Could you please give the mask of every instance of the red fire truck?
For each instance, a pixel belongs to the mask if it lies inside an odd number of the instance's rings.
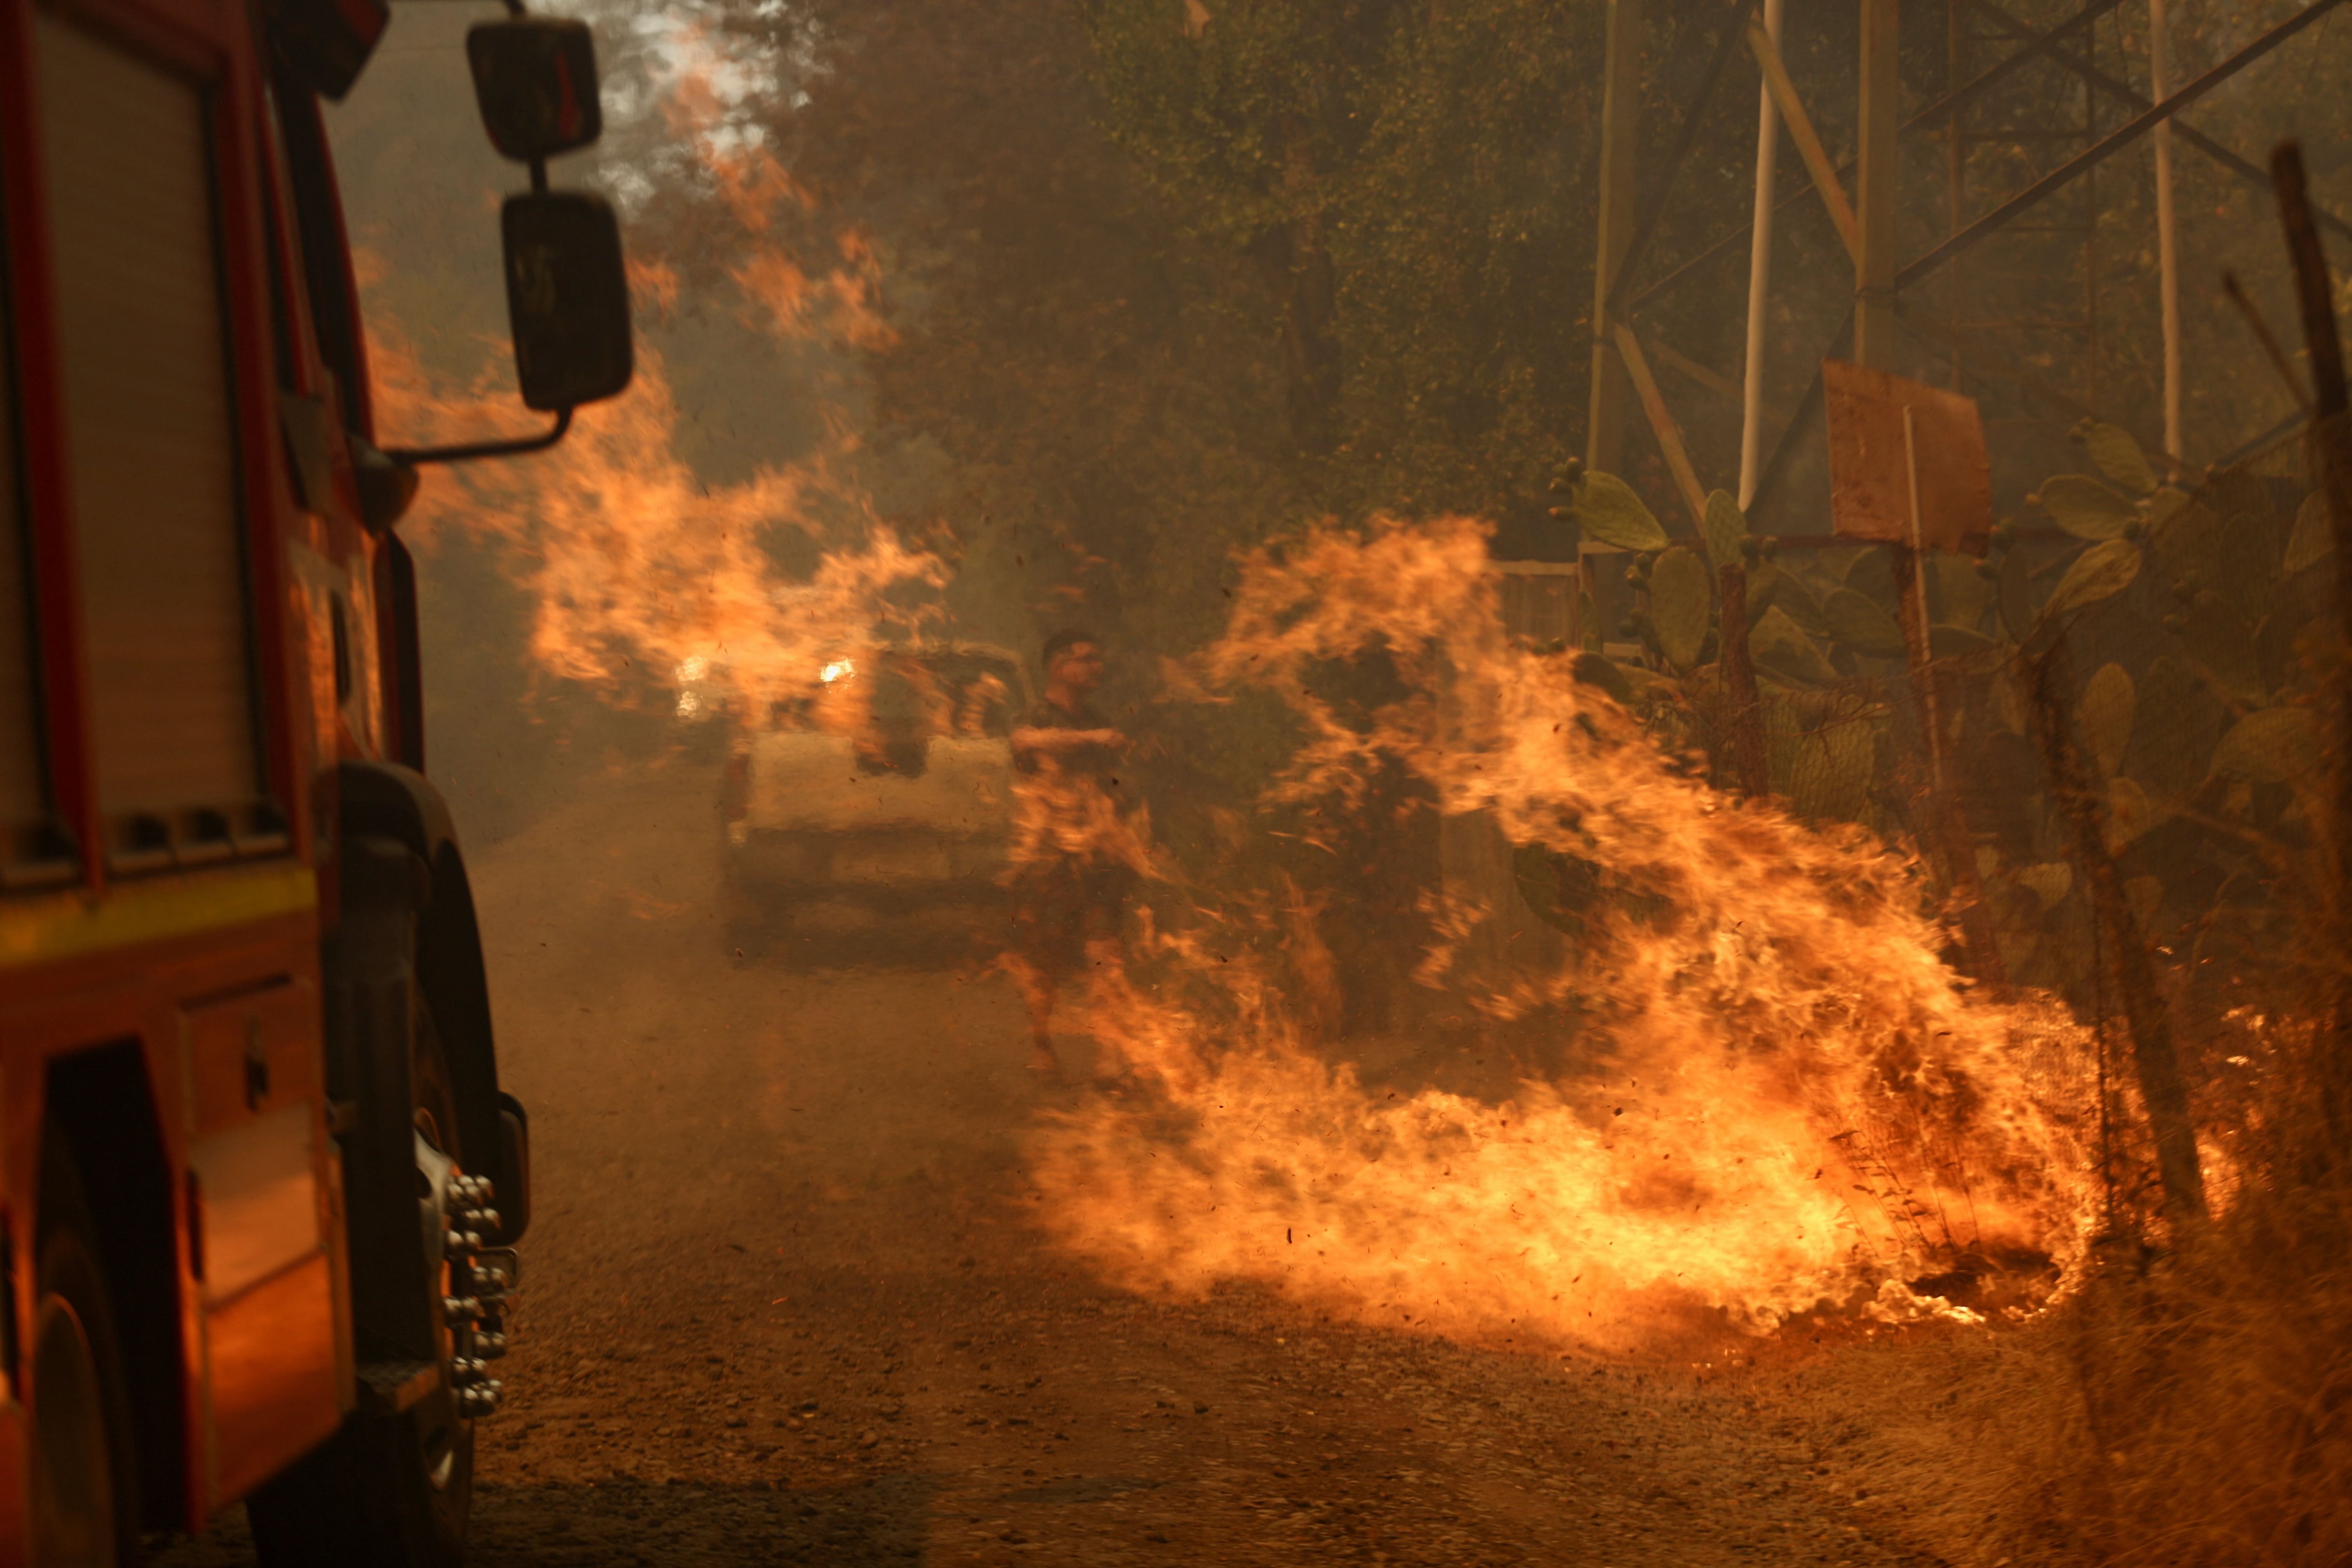
[[[513,13],[474,28],[466,51],[489,139],[530,177],[500,214],[520,401],[552,427],[467,447],[386,451],[376,444],[363,333],[320,106],[349,90],[389,19],[383,0],[0,0],[0,1566],[129,1563],[147,1531],[198,1527],[242,1498],[266,1563],[446,1565],[463,1557],[475,1424],[499,1406],[498,1358],[530,1197],[524,1111],[500,1089],[467,873],[446,808],[425,776],[415,570],[395,529],[424,464],[536,449],[562,436],[574,407],[620,392],[632,372],[627,296],[614,215],[593,195],[549,189],[545,162],[601,130],[593,54],[584,25]]]

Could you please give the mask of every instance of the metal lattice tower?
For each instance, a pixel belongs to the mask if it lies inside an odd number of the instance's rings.
[[[1696,290],[1734,288],[1748,226],[1714,218],[1719,233],[1663,261],[1650,254],[1676,202],[1675,177],[1692,158],[1734,165],[1753,151],[1723,144],[1709,102],[1778,74],[1780,124],[1799,156],[1782,151],[1776,210],[1828,212],[1855,280],[1843,320],[1801,323],[1772,350],[1800,373],[1826,358],[1852,358],[1977,394],[2029,474],[2075,421],[2093,415],[2127,422],[2151,452],[2165,446],[2144,411],[2116,407],[2114,274],[2134,261],[2110,231],[2147,200],[2151,180],[2139,153],[2157,125],[2246,184],[2267,191],[2269,176],[2249,158],[2175,118],[2204,95],[2311,27],[2345,0],[2314,0],[2242,41],[2236,50],[2151,103],[2144,43],[2150,0],[1947,0],[1939,60],[1917,30],[1900,37],[1898,0],[1855,0],[1855,102],[1797,85],[1786,52],[1768,41],[1755,0],[1668,5],[1661,0],[1610,0],[1588,465],[1618,470],[1631,455],[1661,455],[1689,519],[1668,517],[1670,532],[1694,532],[1705,489],[1729,486],[1736,465],[1720,432],[1737,428],[1707,397],[1738,399],[1741,367],[1694,363],[1662,328]],[[1756,502],[1764,531],[1799,539],[1820,528],[1820,381],[1767,424]],[[1644,69],[1658,69],[1668,22],[1680,33],[1674,65],[1706,64],[1672,131],[1641,122]],[[1826,262],[1816,232],[1805,255],[1784,229],[1775,290],[1799,263],[1817,287]],[[1612,620],[1605,570],[1584,574],[1604,623]]]

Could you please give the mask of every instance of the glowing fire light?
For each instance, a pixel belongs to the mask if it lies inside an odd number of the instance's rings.
[[[919,635],[938,607],[919,592],[946,582],[946,564],[878,518],[855,472],[856,441],[842,427],[803,462],[761,467],[740,484],[708,486],[677,453],[679,413],[657,350],[640,343],[635,381],[622,398],[582,411],[571,436],[547,455],[428,473],[404,532],[422,544],[444,529],[499,538],[515,547],[508,559],[534,605],[530,653],[542,671],[628,695],[642,672],[673,670],[679,684],[723,683],[728,692],[680,691],[674,700],[679,718],[723,706],[754,727],[808,714],[826,727],[855,727],[863,718],[851,702],[809,702],[853,667],[838,652]],[[722,109],[709,83],[719,58],[688,51],[698,63],[676,83],[673,129],[699,157],[740,232],[734,278],[745,322],[782,336],[829,335],[853,346],[877,346],[889,337],[877,314],[878,271],[871,250],[855,232],[833,236],[843,265],[820,278],[804,274],[778,236],[783,216],[813,205],[770,154],[709,134]],[[371,354],[384,425],[407,442],[471,441],[512,426],[511,394],[496,371],[457,388],[429,373],[378,302],[370,300]],[[797,530],[820,546],[814,574],[788,581],[767,548],[771,535]],[[659,259],[639,258],[631,267],[641,298],[661,314],[676,304],[679,277]],[[381,270],[362,258],[363,286]]]
[[[1444,812],[1487,812],[1510,838],[1578,858],[1604,890],[1568,968],[1471,1001],[1502,1014],[1576,999],[1578,1071],[1495,1104],[1432,1090],[1388,1092],[1314,1053],[1271,969],[1185,931],[1147,931],[1139,957],[1157,973],[1150,988],[1116,967],[1097,968],[1088,1010],[1097,1037],[1135,1071],[1142,1093],[1082,1103],[1043,1127],[1033,1150],[1045,1223],[1062,1244],[1133,1288],[1189,1292],[1243,1278],[1363,1319],[1440,1332],[1628,1341],[1669,1312],[1698,1306],[1759,1331],[1826,1301],[1897,1316],[1935,1308],[1904,1285],[1966,1259],[2076,1262],[2090,1204],[2077,1126],[2084,1032],[2046,1001],[1990,1002],[1944,966],[1911,862],[1855,829],[1814,831],[1774,809],[1731,803],[1662,755],[1624,712],[1502,632],[1481,527],[1457,519],[1353,534],[1328,527],[1245,560],[1226,634],[1189,666],[1205,695],[1265,688],[1287,704],[1307,736],[1276,794],[1284,800],[1362,800],[1376,771],[1401,766],[1428,785]],[[552,455],[429,478],[410,532],[453,525],[509,539],[535,605],[531,653],[546,672],[609,685],[704,658],[746,723],[803,705],[825,726],[857,723],[854,651],[921,622],[903,590],[940,587],[947,566],[882,524],[846,471],[850,444],[729,486],[705,486],[676,453],[677,411],[654,351],[627,397],[590,410]],[[840,268],[815,281],[759,237],[803,195],[769,159],[710,159],[750,246],[732,276],[769,328],[881,342],[871,250],[843,235]],[[487,381],[455,394],[384,340],[373,345],[385,423],[404,440],[467,440],[511,427],[510,397]],[[1093,800],[1038,789],[1021,804],[1015,854],[1098,852],[1150,873],[1142,825]],[[1410,693],[1357,728],[1315,694],[1317,668],[1384,650]],[[814,575],[785,582],[761,539],[796,527],[821,543]],[[853,524],[820,529],[816,499]]]
[[[1150,933],[1139,957],[1152,984],[1099,971],[1089,1008],[1094,1033],[1151,1092],[1089,1102],[1055,1119],[1034,1143],[1043,1222],[1063,1244],[1131,1288],[1195,1293],[1223,1280],[1256,1280],[1326,1310],[1437,1332],[1626,1343],[1700,1308],[1759,1333],[1823,1303],[1888,1317],[1967,1314],[1904,1283],[1952,1270],[2072,1266],[2080,1258],[2092,1195],[2072,1107],[2083,1105],[2084,1031],[2048,1001],[1991,1002],[1948,968],[1911,861],[1853,828],[1814,831],[1773,807],[1735,804],[1665,758],[1628,716],[1553,658],[1514,645],[1503,633],[1480,524],[1454,519],[1353,534],[1330,527],[1246,559],[1227,632],[1191,666],[1207,695],[1255,685],[1283,697],[1307,736],[1275,792],[1287,800],[1360,797],[1377,768],[1402,763],[1433,789],[1443,811],[1488,811],[1512,839],[1579,857],[1606,888],[1566,969],[1475,1000],[1499,1013],[1576,998],[1580,1070],[1494,1104],[1441,1092],[1381,1092],[1310,1051],[1268,974],[1184,933]],[[1314,693],[1316,670],[1382,649],[1413,693],[1354,728]]]

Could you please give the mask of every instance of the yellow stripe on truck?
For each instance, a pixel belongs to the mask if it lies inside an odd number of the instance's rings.
[[[12,968],[196,934],[313,909],[318,904],[316,875],[308,865],[283,862],[259,866],[218,868],[115,885],[97,898],[73,891],[23,899],[0,900],[0,968]]]

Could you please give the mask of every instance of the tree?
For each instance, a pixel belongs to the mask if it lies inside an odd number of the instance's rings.
[[[1595,87],[1579,57],[1598,37],[1597,12],[1519,0],[1464,0],[1431,5],[1259,0],[1178,14],[1152,0],[1092,0],[1086,13],[1112,137],[1135,157],[1188,231],[1249,255],[1265,273],[1284,347],[1293,439],[1315,467],[1318,497],[1338,511],[1467,509],[1522,525],[1538,517],[1543,482],[1581,426],[1581,365],[1590,277],[1588,129]]]

